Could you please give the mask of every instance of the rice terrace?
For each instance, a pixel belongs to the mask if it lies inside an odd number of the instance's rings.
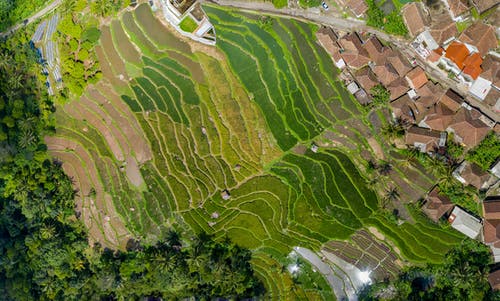
[[[102,33],[96,51],[103,76],[98,83],[88,86],[81,97],[58,107],[56,113],[58,127],[55,135],[45,138],[51,154],[58,159],[78,190],[77,211],[90,231],[90,239],[112,249],[125,249],[133,239],[149,242],[157,241],[171,227],[197,233],[203,231],[223,240],[226,236],[238,244],[252,250],[252,265],[266,287],[266,299],[290,299],[335,300],[330,283],[306,260],[300,260],[301,272],[297,281],[286,267],[294,260],[294,247],[302,247],[325,255],[323,261],[329,263],[337,277],[343,279],[340,290],[355,286],[356,280],[344,276],[339,259],[364,271],[369,270],[373,279],[392,278],[408,263],[441,262],[444,254],[464,239],[463,235],[449,228],[433,223],[412,207],[402,205],[401,209],[408,221],[400,223],[383,212],[383,196],[371,183],[365,162],[382,158],[394,162],[387,180],[397,186],[402,199],[415,200],[437,181],[417,164],[409,165],[379,137],[380,126],[390,118],[387,110],[362,107],[343,86],[331,58],[315,38],[319,26],[292,19],[258,15],[205,3],[202,7],[215,29],[217,46],[208,46],[183,37],[144,4],[126,11],[100,28]]]

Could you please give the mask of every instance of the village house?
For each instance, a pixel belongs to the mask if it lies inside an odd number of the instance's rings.
[[[467,46],[465,44],[455,41],[453,41],[448,47],[445,51],[445,55],[441,57],[441,61],[446,69],[452,72],[464,83],[470,85],[472,81],[476,79],[482,71],[481,67],[482,59],[478,52],[471,53]]]
[[[467,0],[443,0],[444,4],[446,5],[449,10],[450,15],[454,21],[461,21],[465,19],[465,15],[470,9],[470,7]]]
[[[426,128],[422,128],[417,126],[412,126],[406,131],[405,140],[405,144],[413,147],[424,153],[432,153],[439,149],[440,147],[444,147],[446,143],[446,132],[441,132]]]
[[[399,77],[388,85],[386,88],[390,93],[390,99],[391,101],[398,98],[407,93],[410,89],[407,82],[404,78]]]
[[[456,112],[461,108],[464,101],[463,97],[452,89],[448,89],[441,97],[438,102],[444,105],[449,109],[454,112]]]
[[[479,52],[481,58],[488,53],[488,51],[497,47],[497,39],[495,33],[495,28],[482,22],[477,22],[465,29],[460,35],[457,39],[466,45],[470,52]]]
[[[317,31],[316,35],[319,42],[330,55],[332,58],[337,68],[343,69],[346,65],[340,53],[341,46],[337,43],[338,37],[332,28],[323,26]]]
[[[494,107],[500,99],[500,59],[495,56],[491,55],[486,55],[483,60],[482,66],[483,72],[479,76],[474,82],[470,88],[469,93],[480,100],[485,102],[488,105]]]
[[[424,85],[417,89],[416,90],[417,98],[418,96],[417,101],[426,107],[429,108],[433,107],[443,95],[445,91],[439,84],[435,84],[431,81],[427,81]]]
[[[359,70],[357,70],[354,74],[354,78],[355,76],[356,80],[361,87],[363,89],[369,93],[373,87],[379,84],[377,77],[372,71],[369,67],[365,67]]]
[[[437,223],[442,217],[447,217],[451,211],[453,209],[454,205],[447,196],[441,194],[439,189],[436,185],[429,193],[425,199],[425,203],[422,207],[422,211],[432,220]]]
[[[493,290],[500,290],[500,269],[496,269],[498,270],[491,271],[488,277],[488,281],[490,285]],[[495,256],[495,262],[496,262],[500,261],[500,257],[497,259]],[[482,1],[484,0],[480,0],[478,1]]]
[[[407,4],[403,7],[401,11],[404,22],[408,29],[409,36],[416,37],[420,33],[425,30],[425,27],[429,25],[430,21],[429,16],[425,10],[424,5],[420,2],[412,2]]]
[[[450,42],[455,38],[458,33],[457,27],[455,22],[451,19],[449,15],[444,14],[439,16],[434,23],[430,27],[429,33],[434,40],[436,44],[440,46],[444,46]]]
[[[491,248],[494,258],[495,262],[500,262],[500,196],[491,196],[484,199],[482,203],[483,214],[484,218],[483,233],[483,242]],[[496,281],[498,284],[498,279]]]
[[[419,124],[420,127],[424,127],[439,131],[445,131],[449,126],[452,122],[455,113],[451,110],[445,105],[441,103],[438,103],[430,109],[425,117]]]
[[[376,64],[379,63],[384,60],[384,58],[391,50],[390,48],[383,46],[379,39],[374,35],[371,36],[371,37],[367,39],[363,45],[367,52],[371,61],[372,62]]]
[[[481,220],[468,213],[464,210],[458,206],[455,206],[452,211],[448,219],[449,222],[453,228],[471,238],[476,239],[479,235],[481,231],[482,227]]]
[[[346,35],[338,40],[339,44],[341,47],[340,54],[344,61],[347,66],[352,69],[359,69],[367,65],[370,60],[368,53],[363,46],[362,41],[358,34],[355,32],[351,32]]]
[[[489,182],[491,175],[487,172],[483,171],[479,166],[474,163],[469,163],[471,162],[463,161],[453,172],[453,176],[460,182],[465,185],[470,185],[480,190],[483,189],[487,189],[489,186]]]
[[[405,78],[412,89],[418,89],[425,85],[428,81],[426,74],[423,69],[419,66],[416,67],[406,74]]]
[[[345,6],[346,7],[350,10],[355,17],[360,18],[363,16],[368,9],[368,6],[364,0],[347,0]]]
[[[392,110],[392,115],[394,119],[400,119],[406,123],[411,124],[418,124],[425,116],[427,110],[422,106],[417,106],[418,103],[414,101],[406,94],[391,102],[390,106]]]
[[[451,132],[454,133],[454,141],[463,145],[468,149],[472,148],[476,146],[484,139],[491,129],[489,126],[479,119],[482,115],[481,113],[474,109],[469,109],[464,107],[459,110],[455,115],[451,124],[447,127],[447,132]]]

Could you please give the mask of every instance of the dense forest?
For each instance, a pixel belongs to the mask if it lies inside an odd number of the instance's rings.
[[[35,54],[27,44],[13,38],[0,42],[0,298],[10,300],[100,300],[135,300],[144,297],[160,297],[168,299],[195,297],[199,299],[207,299],[215,297],[238,298],[257,296],[263,294],[263,284],[255,277],[249,261],[251,257],[250,251],[239,247],[227,240],[217,242],[207,235],[180,234],[174,229],[155,245],[143,245],[139,242],[133,243],[128,251],[114,251],[88,245],[86,229],[74,214],[74,194],[71,181],[63,172],[60,164],[51,159],[43,142],[43,135],[56,130],[52,116],[55,108],[36,76],[37,70]]]

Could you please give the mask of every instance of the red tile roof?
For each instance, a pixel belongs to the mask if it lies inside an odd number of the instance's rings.
[[[469,55],[469,51],[467,47],[463,44],[459,42],[455,41],[454,41],[447,47],[445,57],[449,59],[457,65],[459,69],[463,69],[464,67],[464,62],[468,55]]]
[[[439,84],[435,84],[431,81],[427,81],[427,83],[420,88],[416,90],[417,94],[419,97],[417,101],[418,102],[429,108],[435,105],[441,97],[445,92],[445,90],[443,90]]]
[[[429,25],[429,21],[427,17],[424,13],[422,8],[422,4],[419,2],[413,2],[405,5],[402,9],[403,19],[408,29],[409,34],[414,37],[424,30],[425,26]]]
[[[440,194],[439,188],[435,187],[429,194],[424,205],[422,209],[433,221],[437,222],[444,214],[452,209],[454,205],[451,202],[447,196]]]
[[[491,271],[488,277],[488,281],[490,284],[493,290],[499,290],[500,288],[500,269],[492,272]],[[484,0],[480,0],[478,1],[482,1]]]
[[[458,111],[462,106],[461,106],[464,101],[463,97],[453,90],[452,89],[448,89],[445,94],[442,95],[439,101],[441,103],[448,107],[448,108],[454,112]]]
[[[476,52],[467,57],[464,62],[464,67],[463,72],[471,77],[475,80],[482,72],[482,70],[481,65],[483,61],[479,53]]]
[[[362,42],[357,33],[353,32],[339,39],[339,43],[342,47],[341,55],[345,62],[348,66],[354,69],[358,69],[368,64],[370,60],[367,52],[362,45]]]
[[[416,144],[421,144],[425,145],[425,151],[427,152],[432,151],[438,148],[439,141],[441,136],[439,131],[435,131],[430,129],[418,127],[419,126],[412,126],[406,131],[405,140],[405,144],[413,146]]]
[[[446,106],[442,104],[437,104],[431,109],[425,118],[424,121],[426,125],[435,130],[442,131],[446,130],[453,120],[454,112],[452,111]]]
[[[482,64],[481,65],[483,69],[483,72],[480,76],[490,81],[494,85],[499,88],[500,88],[500,59],[499,59],[492,55],[487,55],[484,59]]]
[[[455,139],[459,140],[468,147],[471,148],[477,146],[486,136],[489,132],[490,128],[480,120],[473,117],[471,111],[465,108],[461,108],[456,114],[454,118],[452,123],[449,127],[454,131],[455,135]]]
[[[451,11],[454,17],[457,17],[463,14],[468,11],[470,7],[469,6],[467,2],[467,0],[446,0]]]
[[[444,42],[457,35],[458,31],[455,23],[448,14],[439,15],[438,22],[433,24],[429,32],[436,42],[441,46],[442,46]]]
[[[346,7],[350,9],[356,17],[358,17],[362,15],[368,10],[368,6],[365,2],[364,0],[348,0],[346,4]]]
[[[460,175],[465,180],[468,185],[471,185],[477,188],[477,189],[481,189],[484,184],[485,183],[489,180],[490,176],[489,172],[484,172],[481,168],[474,163],[468,163],[462,171]]]

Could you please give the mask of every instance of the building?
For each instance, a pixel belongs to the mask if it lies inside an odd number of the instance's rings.
[[[450,16],[451,16],[454,21],[461,21],[465,18],[462,17],[469,11],[470,7],[467,0],[442,0],[449,9]]]
[[[484,139],[491,129],[489,126],[479,119],[482,114],[474,109],[461,108],[455,115],[451,124],[448,126],[447,131],[454,133],[454,141],[463,145],[467,148],[472,148],[476,146]]]
[[[399,78],[398,72],[395,69],[391,64],[386,61],[384,64],[377,65],[372,68],[373,71],[383,86],[387,87],[388,85],[394,81]]]
[[[346,65],[340,53],[341,46],[337,43],[338,37],[332,28],[328,27],[323,27],[318,30],[316,34],[318,41],[331,56],[337,68],[343,69]]]
[[[417,66],[409,72],[407,74],[405,77],[409,85],[412,89],[418,89],[425,85],[428,81],[426,74],[423,69],[419,66]]]
[[[439,131],[445,131],[453,121],[454,113],[453,111],[443,104],[439,103],[434,106],[430,109],[425,117],[419,124],[420,127],[424,127]]]
[[[444,105],[449,109],[454,112],[456,112],[461,108],[464,101],[463,97],[452,89],[448,89],[442,96],[439,100],[439,104],[440,103]]]
[[[445,146],[446,140],[446,132],[441,132],[426,128],[422,128],[417,126],[412,126],[406,131],[405,140],[405,144],[413,147],[417,149],[421,152],[427,153],[434,152],[440,148]]]
[[[484,232],[483,230],[484,238],[484,243],[489,245],[493,245],[498,248],[500,248],[500,196],[494,196],[485,198],[482,203],[484,218]]]
[[[496,6],[500,3],[498,0],[472,0],[472,3],[476,8],[480,14],[481,14],[492,8]]]
[[[422,3],[418,2],[411,2],[402,7],[402,16],[405,23],[408,29],[410,36],[414,37],[426,29],[424,28],[429,25],[430,22],[429,17],[425,11]]]
[[[391,51],[390,48],[383,46],[379,39],[374,35],[372,35],[363,45],[366,50],[368,53],[368,55],[372,62],[376,63],[380,63],[384,58],[384,57],[387,53]]]
[[[425,107],[430,108],[434,106],[439,100],[443,95],[445,93],[444,89],[442,89],[440,85],[436,84],[435,84],[431,81],[427,81],[424,85],[416,90],[416,91],[418,98],[418,102],[423,104]]]
[[[484,79],[483,77],[479,76],[473,83],[469,89],[469,93],[473,96],[477,98],[482,101],[486,99],[487,96],[492,88],[492,84],[491,81]]]
[[[498,159],[496,163],[491,167],[490,172],[498,178],[500,179],[500,159]]]
[[[490,285],[493,290],[499,290],[500,288],[500,269],[493,271],[491,271],[488,277],[488,281]],[[497,258],[495,256],[495,262],[498,262]],[[484,1],[482,0],[477,0],[480,1]]]
[[[351,32],[338,40],[339,44],[341,47],[340,54],[344,61],[347,66],[352,69],[359,69],[367,65],[370,60],[368,53],[363,46],[362,40],[356,32]]]
[[[464,185],[470,185],[478,189],[485,189],[489,187],[488,182],[490,178],[490,174],[482,170],[479,166],[474,163],[470,163],[466,161],[464,161],[453,172],[453,176]]]
[[[479,52],[481,57],[485,56],[488,52],[488,51],[497,47],[497,39],[495,33],[495,28],[482,22],[477,22],[470,26],[462,32],[458,39],[462,42],[465,43],[470,50],[470,52]]]
[[[456,23],[452,20],[448,14],[443,14],[437,18],[437,22],[433,23],[429,29],[429,33],[437,45],[442,46],[447,44],[453,40],[458,33],[457,26],[456,28]]]
[[[354,16],[358,18],[362,17],[367,10],[368,10],[368,6],[365,2],[364,0],[347,0],[345,7],[346,7],[352,12]]]
[[[396,99],[407,93],[410,89],[406,80],[402,78],[397,78],[397,79],[393,81],[387,86],[386,87],[387,89],[390,93],[390,99],[391,101]],[[417,106],[418,108],[418,103]]]
[[[441,194],[439,189],[436,185],[431,191],[425,199],[425,203],[422,207],[422,211],[432,220],[437,223],[444,215],[446,217],[451,211],[454,205],[447,196]]]
[[[448,47],[445,52],[443,59],[447,66],[446,70],[447,69],[452,71],[456,74],[460,74],[465,66],[464,63],[466,58],[469,56],[470,52],[466,45],[457,41],[453,41]]]
[[[386,57],[388,62],[394,69],[398,74],[400,77],[404,77],[412,68],[407,59],[398,51],[392,51],[388,53]]]
[[[359,70],[354,73],[354,78],[355,76],[356,80],[361,87],[362,88],[369,93],[373,87],[379,84],[377,77],[368,66],[365,67]]]
[[[401,97],[391,102],[390,104],[392,111],[392,116],[396,119],[400,119],[405,122],[409,124],[418,124],[425,116],[426,111],[425,108],[421,108],[417,107],[416,102],[410,99],[410,97],[406,94]]]
[[[464,210],[459,207],[460,206],[455,206],[452,211],[448,219],[449,222],[453,228],[471,238],[476,239],[479,235],[481,231],[482,227],[481,221],[477,218],[468,213]]]
[[[226,189],[225,189],[221,192],[221,196],[223,200],[229,200],[231,196],[228,190]]]

